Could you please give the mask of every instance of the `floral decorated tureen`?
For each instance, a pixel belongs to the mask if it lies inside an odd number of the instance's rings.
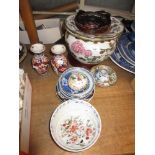
[[[116,45],[118,38],[121,34],[123,32],[124,28],[123,24],[117,19],[115,17],[111,17],[111,24],[108,31],[104,32],[105,33],[93,34],[87,33],[83,31],[82,31],[77,27],[75,23],[75,19],[76,15],[72,15],[68,17],[67,17],[65,21],[66,30],[65,39],[66,42],[69,48],[70,52],[69,54],[70,54],[77,60],[81,63],[84,64],[89,64],[94,65],[92,64],[97,64],[108,58],[114,51],[116,49]]]

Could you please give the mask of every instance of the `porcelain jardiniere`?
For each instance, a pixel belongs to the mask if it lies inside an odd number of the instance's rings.
[[[70,52],[69,54],[71,54],[75,59],[84,64],[97,64],[108,58],[114,51],[116,48],[116,44],[119,37],[123,31],[124,27],[121,22],[117,19],[113,17],[111,17],[111,24],[108,32],[103,33],[99,34],[90,34],[80,31],[77,27],[74,20],[75,16],[76,15],[72,15],[68,17],[65,22],[66,28],[65,40],[69,48]]]

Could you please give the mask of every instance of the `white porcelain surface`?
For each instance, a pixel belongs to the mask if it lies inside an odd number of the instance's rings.
[[[66,36],[66,41],[68,45],[72,55],[75,59],[84,64],[97,64],[108,58],[114,51],[116,47],[116,39],[112,39],[107,41],[100,41],[96,42],[90,41],[85,41],[82,39],[76,37],[70,34],[69,34],[67,35]]]
[[[31,45],[30,50],[32,52],[35,54],[39,54],[45,51],[45,46],[44,45],[40,43],[36,43],[36,44]]]
[[[99,115],[97,111],[92,105],[85,101],[81,100],[73,99],[75,100],[69,100],[64,102],[57,107],[52,116],[50,120],[50,131],[53,138],[56,143],[61,147],[66,150],[73,152],[77,152],[85,150],[89,148],[93,145],[94,145],[97,140],[99,137],[101,130],[101,120]]]
[[[66,47],[62,44],[55,44],[57,45],[53,45],[51,48],[51,52],[54,54],[62,54],[66,52]]]

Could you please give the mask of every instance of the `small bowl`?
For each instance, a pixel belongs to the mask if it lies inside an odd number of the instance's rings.
[[[115,84],[117,80],[117,76],[116,73],[111,67],[103,65],[99,65],[92,67],[91,72],[92,73],[95,80],[96,85],[102,87],[107,87]]]
[[[63,93],[65,97],[66,96],[74,98],[75,97],[80,98],[84,98],[90,94],[95,88],[95,84],[94,79],[91,73],[87,70],[83,68],[77,67],[73,67],[66,70],[66,71],[62,73],[58,80],[58,85],[60,89],[61,93]],[[84,79],[82,80],[81,78],[77,83],[77,79],[77,75],[82,75],[80,76]],[[80,83],[80,84],[78,87],[77,84],[78,83]],[[83,80],[84,80],[85,83],[83,85]],[[72,81],[71,78],[73,78],[73,79]],[[74,77],[75,77],[76,77],[75,80]]]
[[[57,55],[62,54],[66,52],[66,48],[65,45],[61,44],[55,44],[57,45],[53,45],[51,48],[51,51],[52,53]]]
[[[35,43],[37,44],[32,44],[30,48],[30,51],[34,53],[35,54],[39,54],[45,51],[45,45],[44,45],[40,43]]]
[[[75,17],[75,23],[78,28],[82,31],[86,33],[93,34],[102,33],[108,30],[111,24],[111,22],[110,13],[103,11],[95,11],[97,12],[85,11],[79,10],[79,11]]]
[[[102,125],[100,116],[96,109],[89,103],[85,101],[76,99],[71,99],[73,100],[68,100],[59,105],[55,110],[50,120],[50,132],[55,142],[62,148],[68,151],[74,152],[78,152],[83,151],[91,147],[95,144],[99,137],[101,132]]]

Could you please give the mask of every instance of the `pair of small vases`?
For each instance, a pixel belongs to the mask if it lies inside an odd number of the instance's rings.
[[[49,66],[50,62],[51,63],[53,70],[58,74],[64,72],[68,67],[68,62],[65,56],[63,55],[66,51],[66,47],[62,44],[57,44],[52,46],[51,48],[52,56],[53,54],[51,61],[49,61],[48,57],[44,55],[45,49],[46,49],[44,44],[38,43],[31,45],[30,50],[34,55],[32,59],[32,66],[37,72],[38,73],[42,75],[46,73],[47,73]]]

